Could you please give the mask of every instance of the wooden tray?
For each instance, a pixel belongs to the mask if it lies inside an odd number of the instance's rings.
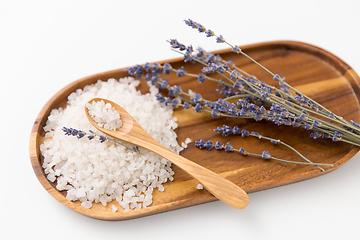
[[[179,127],[177,131],[179,142],[183,142],[189,136],[193,141],[181,154],[236,183],[250,193],[305,180],[325,174],[315,167],[282,163],[245,156],[235,153],[226,153],[222,151],[214,151],[201,150],[193,146],[194,141],[200,139],[224,142],[229,142],[236,148],[242,147],[251,152],[260,154],[265,150],[269,151],[272,156],[297,161],[303,161],[284,147],[271,144],[267,141],[253,138],[229,137],[224,137],[212,130],[224,124],[232,126],[237,125],[250,131],[257,131],[263,135],[279,139],[295,147],[302,153],[314,162],[331,163],[334,167],[325,167],[327,173],[339,167],[351,158],[359,151],[358,147],[325,139],[312,140],[309,136],[310,132],[303,129],[284,126],[278,126],[266,121],[256,122],[252,120],[220,118],[213,118],[207,114],[197,114],[190,110],[176,110],[174,114],[178,119]],[[243,46],[241,49],[272,71],[286,77],[287,81],[295,87],[345,119],[360,122],[359,91],[360,93],[359,76],[343,61],[325,50],[305,43],[284,41],[276,41]],[[155,190],[153,194],[153,204],[149,207],[135,211],[123,212],[115,201],[105,206],[95,203],[91,209],[82,208],[79,201],[73,202],[67,200],[64,193],[56,190],[55,185],[47,180],[41,167],[42,157],[39,148],[44,139],[44,133],[43,128],[51,109],[66,105],[67,97],[70,93],[89,84],[95,83],[98,79],[119,78],[127,76],[123,68],[94,75],[80,79],[70,84],[61,90],[47,102],[37,117],[32,130],[30,141],[30,158],[35,173],[41,184],[53,197],[66,206],[80,213],[93,218],[105,220],[125,220],[200,204],[216,200],[208,191],[195,189],[198,183],[182,170],[173,165],[175,181],[164,184],[165,192],[159,192]],[[173,73],[169,78],[169,84],[181,85],[184,91],[191,89],[202,94],[205,99],[216,100],[221,96],[215,91],[218,85],[211,83],[200,84],[195,78],[185,76],[177,78]],[[238,66],[262,80],[270,84],[276,84],[267,73],[240,55],[232,53],[230,49],[217,51],[225,60],[231,60]],[[161,62],[169,62],[175,68],[185,67],[188,72],[199,72],[202,67],[198,64],[184,63],[181,58]],[[114,203],[119,208],[118,212],[112,214],[111,207]],[[139,88],[142,92],[147,92],[147,84],[141,84]]]

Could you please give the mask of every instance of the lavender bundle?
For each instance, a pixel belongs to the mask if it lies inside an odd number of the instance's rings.
[[[175,39],[169,40],[171,49],[183,55],[184,61],[198,63],[204,65],[200,73],[187,72],[184,67],[175,70],[168,62],[162,65],[155,63],[148,63],[131,67],[127,70],[129,74],[138,78],[142,78],[161,89],[166,90],[168,97],[158,93],[157,99],[165,104],[174,107],[192,108],[195,112],[207,112],[214,117],[250,118],[256,121],[267,120],[279,125],[284,125],[303,128],[311,131],[310,137],[315,139],[320,138],[329,138],[333,141],[340,141],[355,145],[360,147],[360,125],[352,121],[348,121],[330,111],[323,106],[294,88],[285,81],[285,77],[273,73],[241,50],[237,45],[233,45],[226,41],[222,35],[217,35],[212,31],[189,19],[184,22],[192,28],[197,29],[199,33],[203,33],[208,37],[214,37],[217,43],[224,43],[231,47],[234,53],[243,55],[271,75],[272,79],[280,84],[278,88],[267,84],[256,77],[247,73],[232,63],[224,60],[220,56],[200,49],[194,50],[192,46],[186,46]],[[181,86],[170,85],[163,75],[168,75],[171,71],[176,72],[178,77],[189,76],[197,78],[199,82],[213,81],[219,84],[219,92],[226,96],[215,101],[204,99],[201,94],[192,92],[188,93],[182,91]],[[225,145],[208,143],[207,146],[203,140],[195,142],[197,146],[209,150],[213,148],[230,152],[236,150],[229,144]],[[265,150],[262,155],[251,154],[267,159],[274,158]],[[294,149],[290,148],[306,160],[308,165],[309,163],[318,166],[322,164],[314,164]],[[218,73],[223,78],[212,78],[211,73]],[[237,150],[241,153],[246,153],[241,149]],[[248,153],[244,155],[252,155]]]

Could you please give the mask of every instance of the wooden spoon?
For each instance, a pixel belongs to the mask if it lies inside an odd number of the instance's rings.
[[[105,103],[109,103],[119,112],[123,125],[115,130],[108,130],[98,126],[89,114],[86,105],[85,108],[85,112],[88,119],[92,125],[100,131],[114,138],[131,143],[149,150],[165,158],[184,170],[197,180],[211,193],[218,199],[231,206],[238,209],[242,209],[246,207],[249,201],[247,193],[240,187],[217,174],[183,157],[173,152],[162,145],[152,138],[135,120],[130,114],[117,104],[108,100],[100,98],[94,98],[87,102],[90,103],[103,100]]]

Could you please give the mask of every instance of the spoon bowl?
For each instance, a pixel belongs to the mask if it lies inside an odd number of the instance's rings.
[[[218,199],[231,206],[238,209],[242,209],[246,207],[249,201],[247,193],[240,187],[217,174],[171,151],[159,143],[148,134],[127,111],[117,104],[108,100],[100,98],[93,98],[87,103],[97,102],[102,100],[106,103],[110,103],[120,115],[123,125],[115,130],[109,130],[99,126],[90,115],[86,106],[85,107],[85,114],[91,124],[100,131],[109,136],[144,148],[161,156],[173,163],[188,173],[194,178],[198,180],[202,185],[205,188]]]

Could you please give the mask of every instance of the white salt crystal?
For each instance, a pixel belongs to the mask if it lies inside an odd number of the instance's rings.
[[[51,173],[47,175],[47,179],[51,182],[53,182],[57,179],[56,178],[54,173]]]
[[[159,185],[158,188],[159,191],[162,192],[164,191],[164,187],[161,185]]]
[[[86,196],[86,193],[84,188],[79,188],[76,192],[76,198],[81,198]]]
[[[81,205],[83,207],[88,209],[92,207],[92,203],[89,201],[84,201],[86,202],[82,202]]]
[[[202,190],[203,188],[204,187],[200,184],[199,183],[196,187],[197,189]]]
[[[141,203],[138,203],[134,209],[134,210],[138,210],[141,209],[142,205]]]
[[[118,208],[114,206],[116,205],[112,205],[112,211],[113,213],[117,212],[118,209],[116,209]]]
[[[189,138],[186,138],[185,140],[185,144],[188,144],[193,141]]]
[[[148,206],[152,203],[152,196],[153,195],[150,194],[146,195],[144,200],[143,203],[143,207],[147,207]]]
[[[188,145],[186,143],[182,142],[181,145],[181,147],[186,148],[187,148]]]

